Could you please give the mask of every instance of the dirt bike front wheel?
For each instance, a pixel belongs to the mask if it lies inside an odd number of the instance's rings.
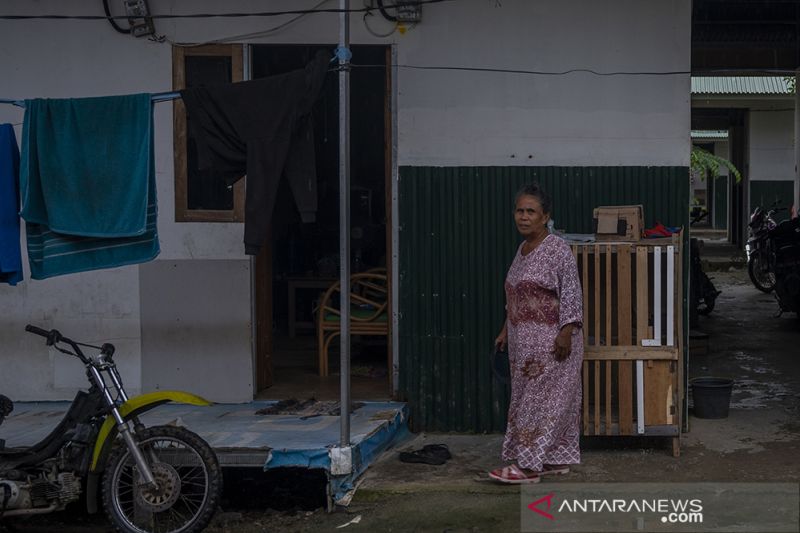
[[[748,262],[748,274],[754,286],[759,290],[766,293],[773,292],[775,285],[775,277],[774,273],[770,271],[764,257],[759,254],[753,254]]]
[[[104,473],[102,496],[106,513],[118,530],[127,533],[195,533],[201,531],[209,524],[218,504],[222,487],[222,471],[214,451],[200,436],[184,428],[169,426],[154,426],[138,433],[136,439],[157,483],[157,488],[144,486],[133,457],[123,442],[118,442],[110,456]]]

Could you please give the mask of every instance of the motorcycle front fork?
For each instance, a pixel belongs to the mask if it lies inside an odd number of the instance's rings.
[[[142,485],[149,487],[155,488],[157,484],[146,459],[136,440],[136,439],[127,422],[122,420],[120,416],[117,422],[117,428],[133,458],[142,480]],[[140,433],[145,428],[135,416],[133,420],[135,433]],[[120,415],[115,409],[113,414]]]

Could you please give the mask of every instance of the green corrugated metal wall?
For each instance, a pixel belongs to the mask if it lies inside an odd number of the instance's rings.
[[[399,195],[400,254],[399,291],[400,394],[410,405],[414,430],[477,432],[504,431],[508,393],[492,379],[489,357],[494,339],[502,325],[504,304],[503,281],[519,240],[512,218],[513,196],[523,184],[536,180],[553,198],[553,218],[558,228],[581,233],[591,233],[592,209],[598,205],[643,204],[647,227],[659,220],[667,225],[688,225],[689,171],[684,167],[400,167]]]

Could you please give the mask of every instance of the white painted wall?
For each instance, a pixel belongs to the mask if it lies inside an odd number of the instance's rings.
[[[16,287],[0,286],[0,369],[0,391],[18,400],[71,398],[85,382],[81,368],[52,350],[50,354],[39,337],[24,333],[24,325],[29,322],[47,328],[55,327],[72,338],[93,342],[113,342],[117,347],[117,359],[130,394],[142,390],[142,335],[139,292],[153,289],[139,284],[139,266],[63,276],[44,281],[30,281],[26,264],[26,281]],[[0,31],[0,97],[24,98],[43,97],[81,97],[171,90],[172,71],[171,46],[158,44],[118,34],[104,21],[1,21]],[[159,207],[160,261],[182,259],[209,260],[231,259],[240,261],[242,278],[249,284],[249,259],[243,254],[243,226],[239,224],[174,223],[174,188],[171,102],[154,105],[156,167]],[[102,3],[91,0],[69,1],[3,1],[2,14],[102,14]],[[235,346],[228,355],[231,363],[252,369],[249,335],[249,320],[245,320],[245,342]],[[16,124],[17,138],[21,138],[22,109],[0,104],[0,121]],[[231,389],[239,391],[237,396],[224,395],[224,399],[250,400],[249,378],[245,383],[230,383]],[[237,293],[229,297],[249,318],[250,302]],[[200,382],[191,391],[202,394],[217,390]],[[181,382],[178,375],[171,381],[168,371],[161,388],[169,388],[169,381]],[[221,395],[209,394],[212,399],[222,399]],[[156,10],[160,2],[150,2]]]
[[[353,44],[394,44],[397,50],[398,164],[407,165],[688,165],[690,117],[689,74],[658,76],[598,76],[585,73],[551,76],[412,69],[416,66],[451,66],[556,71],[579,69],[643,72],[689,71],[690,61],[690,1],[586,0],[465,0],[424,6],[422,24],[381,39],[367,33],[360,14],[351,15]],[[0,390],[20,399],[50,399],[71,397],[75,376],[52,358],[34,338],[21,332],[25,322],[59,328],[80,339],[118,342],[128,384],[136,391],[152,368],[142,368],[142,323],[139,294],[155,290],[135,265],[111,271],[61,277],[45,282],[26,281],[16,288],[0,286],[0,365]],[[168,42],[158,43],[117,34],[106,21],[0,20],[0,97],[77,97],[171,90],[171,48]],[[241,276],[249,276],[249,262],[242,252],[242,224],[174,223],[174,190],[171,103],[155,105],[156,164],[159,200],[159,229],[162,251],[159,261],[239,261]],[[270,18],[157,19],[157,32],[172,41],[201,42],[266,30],[288,21],[288,17]],[[313,7],[317,0],[233,0],[223,3],[210,0],[149,0],[153,13],[256,12]],[[239,38],[238,42],[269,43],[337,43],[338,14],[314,14],[266,36]],[[96,0],[4,0],[2,14],[102,14],[102,4]],[[230,364],[252,365],[250,351],[240,342],[228,355]],[[22,123],[22,111],[0,104],[0,122]],[[229,386],[247,401],[252,387],[237,377]],[[246,317],[251,303],[235,294],[228,303]],[[386,31],[388,23],[373,15],[371,25],[377,31]],[[114,13],[121,13],[117,2],[110,0]],[[169,387],[169,373],[158,385]],[[204,393],[202,381],[193,390]],[[331,0],[322,7],[338,7]]]
[[[220,402],[236,402],[253,399],[254,371],[251,360],[239,354],[250,354],[250,285],[248,265],[238,260],[193,260],[171,261],[162,260],[143,264],[140,268],[142,323],[142,385],[147,390],[177,389],[181,390],[202,391],[202,395]]]
[[[399,83],[399,161],[401,165],[689,165],[690,79],[688,74],[669,76],[600,76],[584,73],[556,76],[415,70],[401,69]],[[690,67],[690,2],[681,0],[651,2],[629,1],[482,1],[469,2],[470,9],[446,4],[424,7],[425,21],[399,43],[400,65],[465,66],[556,72],[572,69],[590,69],[600,72],[688,71]]]
[[[784,181],[794,181],[794,110],[750,110],[750,127],[749,150],[750,166],[749,179],[753,181],[775,180]]]

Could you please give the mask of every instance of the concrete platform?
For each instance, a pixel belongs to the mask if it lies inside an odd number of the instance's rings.
[[[262,467],[266,470],[284,467],[291,467],[323,469],[328,473],[332,503],[348,504],[358,478],[381,453],[408,435],[406,404],[394,402],[367,402],[351,414],[351,466],[349,470],[338,461],[332,459],[332,450],[340,444],[340,417],[334,416],[257,415],[256,411],[277,403],[272,401],[256,401],[245,404],[218,404],[207,407],[171,404],[161,406],[141,416],[146,426],[173,424],[187,427],[201,436],[214,448],[222,465],[226,467]],[[0,425],[0,438],[5,439],[8,447],[29,446],[44,438],[59,422],[68,409],[69,402],[21,402],[15,404],[14,412]]]

